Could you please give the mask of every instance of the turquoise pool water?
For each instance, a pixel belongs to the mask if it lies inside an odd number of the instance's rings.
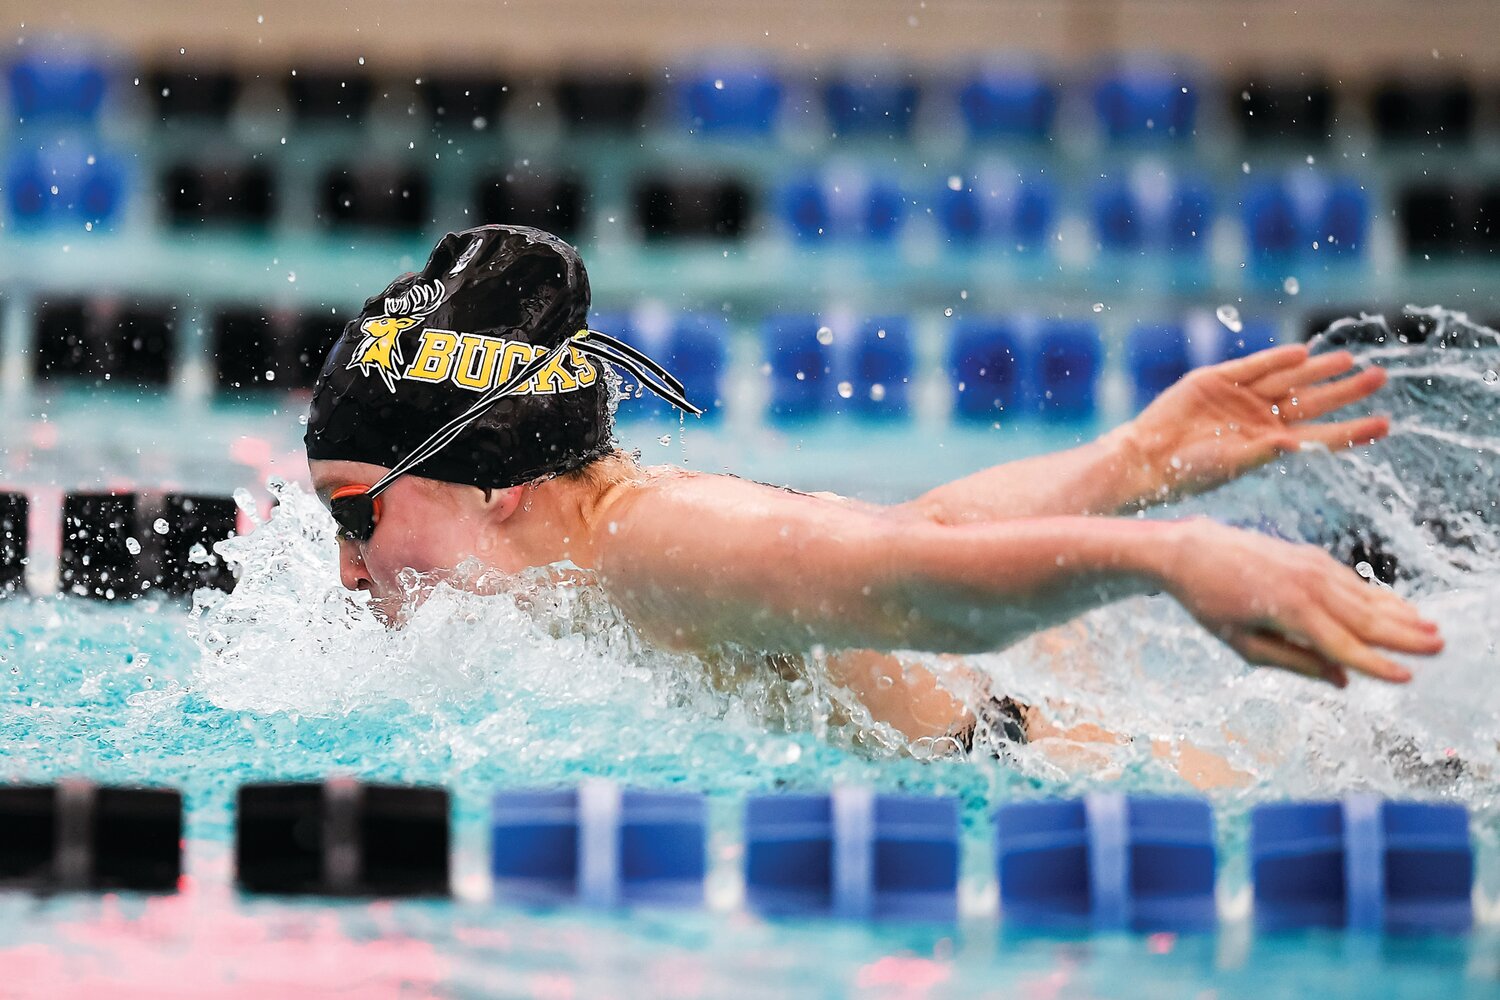
[[[1116,743],[1037,742],[1009,761],[914,758],[855,710],[847,723],[828,721],[841,693],[813,683],[795,691],[758,679],[730,692],[708,687],[694,661],[647,650],[594,594],[519,583],[514,592],[482,598],[441,589],[400,633],[389,633],[337,587],[327,519],[292,481],[267,520],[266,475],[297,479],[297,404],[216,406],[188,398],[10,395],[1,438],[8,482],[39,499],[100,482],[242,490],[261,526],[226,550],[246,571],[233,596],[106,605],[48,596],[0,602],[0,778],[45,781],[66,776],[175,785],[188,795],[188,880],[168,899],[0,897],[0,992],[67,982],[78,995],[619,996],[1294,996],[1348,994],[1482,997],[1500,994],[1496,793],[1500,786],[1500,691],[1494,683],[1500,562],[1494,523],[1497,347],[1492,335],[1457,327],[1433,344],[1360,346],[1396,376],[1377,403],[1397,418],[1392,440],[1354,455],[1301,454],[1169,513],[1202,512],[1339,547],[1355,528],[1374,529],[1409,573],[1400,586],[1444,626],[1450,647],[1403,690],[1358,683],[1340,694],[1289,676],[1247,670],[1162,598],[1131,601],[978,661],[1002,687],[1068,721],[1093,722],[1123,737]],[[1022,937],[1004,932],[992,914],[987,812],[1010,797],[1111,788],[1192,792],[1200,750],[1223,758],[1234,779],[1207,792],[1219,813],[1223,929],[1215,936]],[[1479,851],[1479,929],[1463,940],[1373,940],[1322,934],[1260,939],[1250,932],[1241,852],[1248,806],[1269,799],[1336,795],[1354,789],[1467,803]],[[964,919],[956,928],[867,928],[830,922],[769,924],[740,913],[736,803],[749,791],[825,788],[836,781],[960,796],[966,811]],[[709,792],[713,818],[708,912],[671,915],[519,912],[487,901],[483,807],[496,787],[571,782],[587,775]],[[457,902],[360,905],[239,900],[228,887],[232,790],[250,779],[321,777],[337,771],[380,780],[442,783],[456,795]],[[778,432],[734,421],[719,428],[635,425],[625,435],[647,462],[675,462],[888,501],[993,461],[1066,445],[1098,428],[957,428],[926,419],[883,429],[835,422]],[[55,555],[42,540],[32,577],[43,580]]]

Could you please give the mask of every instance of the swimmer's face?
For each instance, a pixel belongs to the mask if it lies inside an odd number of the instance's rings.
[[[347,589],[369,591],[372,607],[383,621],[395,620],[406,598],[398,582],[402,570],[411,569],[423,574],[442,574],[473,558],[490,567],[509,573],[520,567],[508,567],[505,548],[498,544],[497,529],[507,513],[502,500],[475,487],[448,484],[413,476],[401,476],[380,494],[381,516],[368,542],[358,542],[339,536],[340,579]],[[326,507],[332,492],[344,485],[376,483],[388,470],[378,466],[350,461],[313,460],[309,463],[314,489]]]

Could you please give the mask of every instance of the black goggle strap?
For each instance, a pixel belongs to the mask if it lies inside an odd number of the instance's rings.
[[[684,412],[699,416],[704,411],[687,400],[684,386],[660,365],[630,346],[606,335],[590,332],[587,337],[576,340],[575,345],[584,353],[617,366],[635,377],[640,384]]]
[[[697,416],[704,411],[687,401],[682,383],[649,357],[623,342],[596,331],[581,330],[551,350],[535,358],[503,383],[480,397],[475,403],[437,430],[372,486],[364,496],[372,501],[396,479],[408,473],[454,440],[497,401],[516,392],[569,347],[575,347],[591,356],[616,365],[633,375],[647,388],[678,408]]]

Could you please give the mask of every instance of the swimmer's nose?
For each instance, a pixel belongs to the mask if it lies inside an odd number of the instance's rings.
[[[359,553],[358,546],[348,540],[340,539],[339,550],[340,575],[343,586],[352,591],[369,590],[372,584],[368,571]]]

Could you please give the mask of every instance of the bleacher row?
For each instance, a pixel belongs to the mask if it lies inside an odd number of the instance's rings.
[[[1094,793],[1079,799],[1010,802],[995,809],[993,850],[1001,918],[1007,928],[1048,931],[1212,932],[1219,924],[1214,818],[1207,801]],[[1263,933],[1326,926],[1362,933],[1461,933],[1472,927],[1474,859],[1467,811],[1463,805],[1390,801],[1360,793],[1337,801],[1264,804],[1252,810],[1248,848],[1256,927]],[[744,903],[762,916],[950,923],[960,915],[960,808],[956,798],[885,794],[843,786],[828,794],[760,794],[745,801],[742,820]],[[573,789],[499,792],[490,810],[490,874],[496,900],[523,906],[581,905],[597,909],[703,906],[709,869],[707,800],[702,794],[634,790],[590,779]],[[450,799],[440,788],[365,784],[342,777],[319,783],[245,785],[238,792],[235,819],[235,879],[246,893],[338,897],[444,897],[450,895]],[[102,787],[70,780],[55,786],[0,786],[0,886],[28,891],[177,891],[182,869],[183,798],[175,790]]]
[[[773,421],[793,421],[845,413],[877,419],[909,416],[912,387],[922,378],[912,317],[898,315],[855,317],[788,314],[766,317],[759,325],[760,370],[770,385],[766,417]],[[1081,319],[1023,320],[982,316],[951,321],[940,377],[952,387],[956,419],[982,421],[1032,414],[1049,419],[1089,419],[1095,414],[1106,349],[1097,323]],[[56,299],[38,303],[29,353],[32,378],[40,382],[78,380],[119,385],[165,386],[175,378],[180,338],[177,305],[107,300]],[[310,388],[341,323],[328,312],[269,313],[249,306],[217,309],[204,319],[214,382],[222,392]],[[1136,324],[1125,339],[1125,365],[1140,406],[1193,367],[1270,346],[1281,338],[1276,323],[1234,320],[1234,329],[1172,322]],[[723,315],[684,313],[661,323],[638,324],[631,314],[595,313],[591,326],[636,341],[679,375],[711,419],[724,410],[733,331]],[[650,399],[625,399],[620,412],[623,419],[666,412]]]
[[[563,70],[550,77],[434,67],[430,71],[378,73],[361,58],[345,65],[237,67],[204,63],[179,52],[143,68],[79,47],[33,45],[11,61],[6,75],[13,117],[18,123],[94,121],[113,98],[142,96],[157,120],[221,123],[248,109],[319,127],[340,123],[360,125],[384,112],[470,132],[501,128],[508,110],[551,112],[567,126],[596,130],[676,129],[707,136],[765,137],[809,119],[836,137],[908,138],[922,129],[922,116],[956,120],[972,140],[1054,140],[1069,103],[1086,103],[1098,133],[1111,142],[1192,142],[1206,101],[1217,102],[1246,142],[1320,143],[1364,121],[1383,142],[1460,146],[1495,126],[1500,84],[1490,78],[1406,73],[1360,85],[1337,81],[1315,67],[1301,73],[1279,70],[1220,80],[1189,62],[1141,55],[1118,56],[1079,70],[1050,66],[1020,53],[1003,53],[936,72],[866,59],[820,69],[796,69],[746,51],[699,54],[664,68]]]
[[[1360,258],[1373,216],[1390,202],[1406,253],[1418,259],[1500,253],[1500,177],[1457,180],[1414,168],[1407,179],[1381,186],[1381,203],[1372,207],[1370,167],[1347,173],[1297,163],[1228,182],[1188,163],[1133,173],[1118,157],[1068,184],[1034,156],[998,159],[981,149],[959,156],[924,157],[922,170],[798,165],[793,155],[774,169],[689,153],[665,169],[648,161],[628,166],[624,213],[644,242],[701,238],[735,241],[775,233],[802,245],[889,242],[916,223],[930,223],[941,240],[964,251],[1047,253],[1063,210],[1084,203],[1100,251],[1119,254],[1158,253],[1189,259],[1202,253],[1216,224],[1231,219],[1243,229],[1249,259]],[[112,74],[86,60],[38,56],[11,64],[10,99],[23,134],[5,168],[7,217],[20,228],[109,225],[124,216],[133,199],[171,228],[257,230],[277,224],[411,233],[438,227],[438,190],[460,183],[470,217],[534,224],[582,242],[602,229],[589,170],[514,164],[453,173],[411,142],[412,156],[352,148],[310,175],[299,165],[288,180],[279,154],[243,150],[233,138],[147,162],[148,177],[135,177],[137,153],[115,145],[97,125]],[[819,80],[826,115],[835,134],[909,136],[925,91],[945,93],[975,139],[1010,137],[1050,144],[1060,103],[1058,82],[1021,62],[997,62],[963,80],[925,88],[912,73],[873,69],[829,74]],[[653,97],[645,75],[557,84],[565,119],[640,122],[647,106],[670,105],[689,131],[764,139],[775,132],[792,87],[772,68],[729,58],[725,64],[664,75],[665,94]],[[1202,81],[1182,66],[1147,62],[1104,73],[1090,83],[1100,129],[1113,143],[1193,136]],[[1423,136],[1462,146],[1490,118],[1485,99],[1462,80],[1381,85],[1370,96],[1372,121],[1391,143]],[[1278,136],[1316,142],[1334,129],[1332,90],[1313,76],[1228,87],[1249,140]],[[280,103],[321,128],[331,119],[364,120],[381,87],[362,73],[304,69],[265,76],[288,85]],[[201,118],[224,129],[242,84],[231,70],[201,68],[152,70],[143,80],[163,119]],[[412,84],[432,121],[493,122],[512,88],[503,81],[438,75]]]
[[[1079,192],[1059,186],[1043,171],[1003,164],[932,176],[916,183],[859,170],[796,172],[771,192],[753,175],[680,178],[667,174],[638,177],[628,195],[635,232],[646,242],[688,239],[742,240],[758,233],[772,233],[801,246],[890,243],[917,226],[929,226],[943,243],[957,248],[1040,255],[1048,253],[1065,206],[1087,203],[1091,231],[1101,252],[1114,254],[1156,253],[1188,259],[1205,254],[1214,225],[1224,217],[1211,184],[1192,173],[1106,176]],[[1358,259],[1366,247],[1371,212],[1369,194],[1355,177],[1289,173],[1242,183],[1234,211],[1249,257],[1291,262],[1304,257]],[[21,226],[110,224],[123,210],[128,187],[121,164],[91,144],[88,152],[24,152],[12,158],[7,179],[9,217]],[[173,227],[268,227],[278,218],[276,171],[259,160],[227,164],[181,162],[168,165],[159,177],[157,207],[164,222]],[[328,168],[317,183],[315,218],[325,226],[416,232],[435,226],[433,185],[421,166],[362,165],[351,160]],[[570,172],[510,171],[479,175],[467,204],[472,217],[537,226],[576,241],[590,236],[593,212],[586,179]],[[1500,239],[1491,223],[1500,216],[1500,182],[1462,192],[1421,180],[1400,194],[1399,215],[1411,253],[1490,252]]]

